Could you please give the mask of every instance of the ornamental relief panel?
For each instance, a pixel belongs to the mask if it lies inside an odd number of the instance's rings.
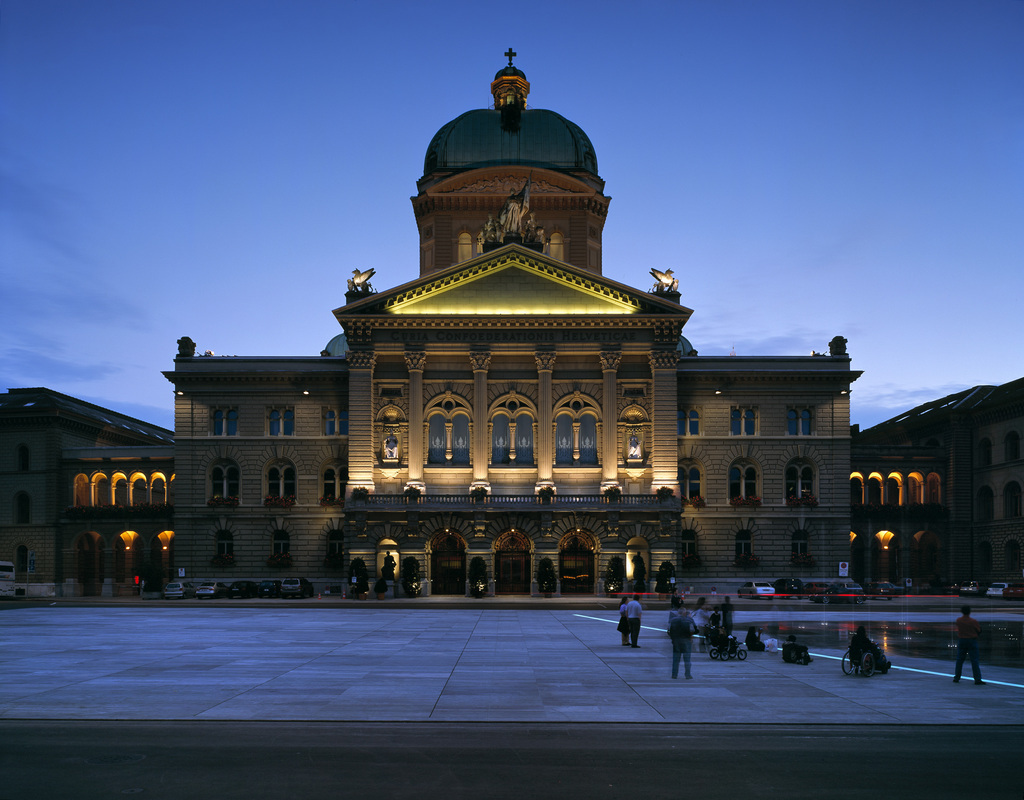
[[[600,415],[603,399],[603,385],[597,382],[555,381],[552,385],[552,395],[555,407],[565,404],[572,398],[576,397],[585,403],[589,402]]]
[[[488,382],[488,396],[487,400],[489,409],[500,399],[506,397],[512,398],[514,396],[529,405],[536,407],[537,403],[537,388],[536,384],[513,381],[509,382]]]
[[[651,390],[648,388],[644,397],[618,397],[616,404],[616,418],[621,421],[637,421],[641,418],[649,420],[652,414]],[[637,418],[637,411],[627,413],[627,409],[635,409],[639,410],[641,417]]]
[[[520,176],[507,175],[500,177],[484,178],[459,185],[450,185],[437,191],[440,193],[469,193],[494,194],[503,197],[519,192],[525,184],[526,179]],[[548,181],[541,179],[532,179],[530,193],[553,193],[557,194],[572,193],[580,193],[585,190],[579,188],[558,186]]]

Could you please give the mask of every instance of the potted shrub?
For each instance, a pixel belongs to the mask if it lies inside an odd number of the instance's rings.
[[[402,560],[401,575],[401,580],[403,591],[407,597],[418,597],[421,591],[420,568],[418,559],[413,556],[409,556]]]
[[[553,487],[549,486],[543,486],[537,491],[537,495],[542,504],[550,504],[551,501],[555,494]]]
[[[368,578],[366,566],[364,561],[361,557],[356,557],[351,560],[349,569],[350,581],[354,598],[362,600],[365,599],[368,592]]]
[[[610,486],[604,490],[603,495],[608,503],[617,503],[621,500],[622,492],[620,488],[616,486]]]
[[[663,503],[671,500],[674,496],[674,490],[670,487],[664,486],[658,488],[655,493],[655,495],[658,501]]]
[[[375,582],[374,591],[378,600],[384,600],[386,597],[388,589],[388,583],[382,576]]]
[[[470,491],[470,496],[474,503],[479,503],[484,502],[488,495],[488,491],[486,487],[482,486],[475,486]]]
[[[482,557],[476,556],[471,561],[469,565],[469,578],[470,590],[473,597],[479,598],[485,596],[487,592],[488,585],[486,563]]]
[[[407,486],[404,491],[404,496],[407,502],[414,503],[418,501],[422,495],[421,490],[415,486]]]
[[[365,502],[368,500],[370,493],[368,489],[364,487],[354,487],[351,492],[351,500],[354,502]]]
[[[618,593],[622,591],[624,583],[625,567],[623,559],[619,556],[613,556],[608,563],[605,574],[605,589],[607,594],[614,597]]]
[[[665,560],[660,565],[656,577],[656,582],[655,591],[661,595],[665,595],[670,594],[673,590],[670,580],[675,576],[675,570],[672,562]]]
[[[557,576],[552,559],[547,556],[539,560],[537,570],[537,581],[539,590],[546,597],[551,597],[553,593],[557,590]]]

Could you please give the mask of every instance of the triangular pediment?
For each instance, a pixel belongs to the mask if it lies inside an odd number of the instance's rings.
[[[687,318],[691,311],[671,301],[588,272],[516,245],[510,245],[451,268],[349,304],[335,312],[338,316],[353,314],[428,316],[536,316],[680,315]]]

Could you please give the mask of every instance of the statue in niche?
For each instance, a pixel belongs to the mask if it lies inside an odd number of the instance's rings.
[[[398,441],[394,434],[390,433],[385,440],[384,445],[384,457],[387,459],[398,459]]]
[[[388,581],[393,581],[395,572],[396,562],[393,556],[387,550],[381,571],[381,577]]]
[[[632,559],[634,584],[644,583],[646,576],[646,568],[644,560],[642,556],[638,554],[635,554]]]
[[[635,433],[630,435],[628,442],[627,458],[632,459],[638,459],[642,458],[642,454],[639,439]]]
[[[529,177],[522,189],[518,192],[510,195],[505,201],[499,213],[498,222],[504,236],[513,235],[523,236],[524,218],[529,211],[530,203],[529,199],[531,183]]]

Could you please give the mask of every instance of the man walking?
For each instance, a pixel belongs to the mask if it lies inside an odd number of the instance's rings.
[[[681,607],[676,611],[670,612],[669,635],[672,641],[673,651],[671,676],[673,679],[678,678],[680,655],[683,659],[686,679],[692,679],[691,668],[692,636],[696,631],[696,627],[693,622],[688,611]]]
[[[640,595],[635,595],[631,601],[626,605],[626,616],[630,632],[631,648],[639,648],[638,642],[638,638],[641,626],[642,608],[640,601]]]
[[[957,658],[953,682],[958,683],[961,677],[963,664],[966,656],[970,657],[974,681],[976,685],[983,685],[979,663],[978,639],[980,634],[980,624],[970,616],[971,608],[966,605],[961,608],[962,616],[956,619],[956,624],[958,636]]]

